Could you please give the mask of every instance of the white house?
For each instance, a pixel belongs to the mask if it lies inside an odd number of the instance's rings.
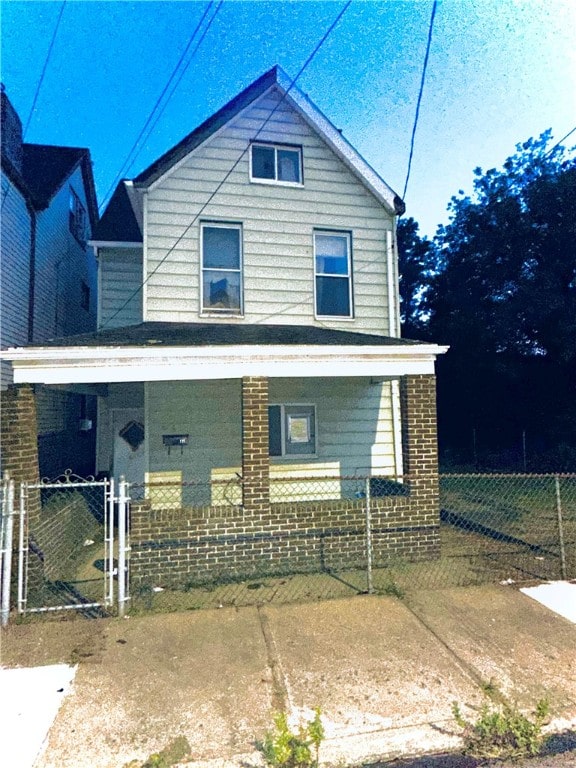
[[[388,477],[406,484],[410,498],[398,505],[398,529],[415,551],[425,531],[433,531],[431,550],[438,547],[437,461],[434,363],[445,347],[400,339],[395,224],[404,204],[329,121],[277,66],[272,68],[134,179],[121,181],[92,237],[99,268],[98,331],[8,351],[16,382],[91,387],[99,395],[97,469],[144,485],[131,495],[147,497],[153,508],[178,509],[200,501],[206,506],[239,505],[245,515],[267,514],[276,503],[350,498],[349,476]],[[162,499],[161,484],[170,483],[176,494]]]

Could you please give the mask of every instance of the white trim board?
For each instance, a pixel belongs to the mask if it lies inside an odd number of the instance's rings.
[[[388,347],[370,346],[273,345],[267,346],[256,345],[205,347],[89,347],[69,348],[65,347],[13,349],[0,353],[0,359],[12,360],[15,383],[65,384],[176,380],[201,380],[239,378],[246,376],[257,376],[291,378],[328,377],[396,377],[404,375],[433,374],[436,356],[445,352],[448,348],[430,344]]]

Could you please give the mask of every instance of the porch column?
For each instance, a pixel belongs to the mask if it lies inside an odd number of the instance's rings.
[[[264,377],[243,377],[242,382],[242,465],[243,487],[243,505],[246,512],[265,512],[269,510],[270,500],[270,483],[269,472],[270,466],[269,449],[268,402],[268,379]]]
[[[426,525],[439,525],[439,491],[438,468],[437,427],[436,398],[436,377],[432,375],[409,375],[402,378],[401,387],[402,430],[404,470],[408,477],[411,491],[410,496],[415,506],[414,511],[417,515],[419,524]]]
[[[0,412],[0,444],[2,471],[9,471],[17,486],[17,493],[19,496],[19,484],[23,481],[39,483],[38,437],[36,407],[36,401],[33,389],[29,383],[9,386],[1,395],[2,405]]]
[[[14,499],[15,511],[20,510],[20,484],[25,481],[31,483],[39,483],[38,437],[37,428],[36,399],[32,386],[28,384],[12,385],[1,393],[0,426],[0,461],[3,472],[7,470],[14,481]],[[28,526],[40,520],[41,512],[40,489],[36,488],[28,491],[27,514]],[[28,586],[40,585],[42,581],[43,566],[37,556],[31,552],[28,563]],[[19,530],[19,516],[14,520],[13,539],[13,551],[18,552]],[[12,600],[15,601],[17,555],[14,555],[12,573]]]

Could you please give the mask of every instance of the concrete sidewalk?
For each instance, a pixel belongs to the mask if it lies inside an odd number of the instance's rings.
[[[369,596],[299,605],[269,605],[259,608],[226,609],[113,620],[45,622],[11,626],[3,635],[2,664],[9,666],[64,662],[79,663],[72,694],[65,700],[51,730],[45,751],[36,768],[120,768],[132,759],[143,760],[181,734],[187,737],[197,764],[235,765],[259,760],[253,743],[271,726],[271,712],[285,707],[295,719],[309,716],[313,707],[320,706],[327,737],[320,754],[323,761],[341,764],[458,748],[459,743],[450,708],[455,700],[469,713],[483,701],[482,687],[491,682],[528,710],[544,695],[549,698],[557,729],[576,729],[576,627],[511,587],[492,586],[416,592],[407,600]]]

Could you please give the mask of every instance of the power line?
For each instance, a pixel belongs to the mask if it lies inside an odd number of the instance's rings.
[[[251,144],[248,144],[230,168],[187,227],[183,231],[156,266],[146,277],[141,284],[126,300],[107,321],[101,328],[104,328],[137,296],[151,278],[158,270],[186,235],[213,199],[241,161]],[[287,89],[255,134],[253,140],[257,139],[296,83],[318,52],[351,4],[352,0],[348,0],[307,59],[297,74],[290,83]]]
[[[575,132],[576,132],[576,126],[573,128],[564,136],[546,153],[545,157],[547,157],[570,136]]]
[[[181,72],[171,91],[152,124],[149,128],[144,139],[145,142],[152,132],[162,116],[170,100],[185,74],[197,51],[204,39],[212,24],[222,5],[225,0],[219,0],[218,6],[203,31],[201,36],[196,45],[186,65]],[[141,147],[136,153],[126,171],[127,173],[141,150]]]
[[[431,15],[429,26],[427,44],[422,73],[413,128],[411,138],[407,173],[402,198],[405,200],[411,169],[415,140],[415,136],[419,118],[420,107],[422,98],[428,62],[431,45],[432,35],[434,22],[437,6],[437,0],[434,0]]]
[[[127,157],[106,193],[100,208],[103,209],[107,203],[110,195],[113,191],[117,183],[122,177],[125,170],[129,169],[138,153],[136,150],[144,134],[148,128],[158,108],[183,62],[210,9],[214,5],[214,0],[210,0],[205,9],[192,34],[185,48],[162,91],[156,101],[143,127],[138,135],[129,152]],[[206,33],[202,37],[185,67],[183,73],[187,69]],[[174,92],[174,91],[173,89],[164,105],[163,111]],[[210,24],[218,11],[223,1],[222,0],[210,22]],[[207,26],[206,32],[210,25]]]
[[[56,37],[66,2],[66,0],[63,0],[56,23],[50,44],[47,53],[42,70],[33,99],[27,120],[22,135],[22,139],[24,139],[32,118],[47,68],[54,45]],[[0,211],[3,211],[6,202],[12,188],[12,183],[6,189],[2,198],[0,207]]]
[[[56,23],[52,37],[39,80],[27,120],[23,132],[23,137],[25,137],[32,118],[37,101],[44,79],[59,27],[60,23],[67,0],[63,0]]]

